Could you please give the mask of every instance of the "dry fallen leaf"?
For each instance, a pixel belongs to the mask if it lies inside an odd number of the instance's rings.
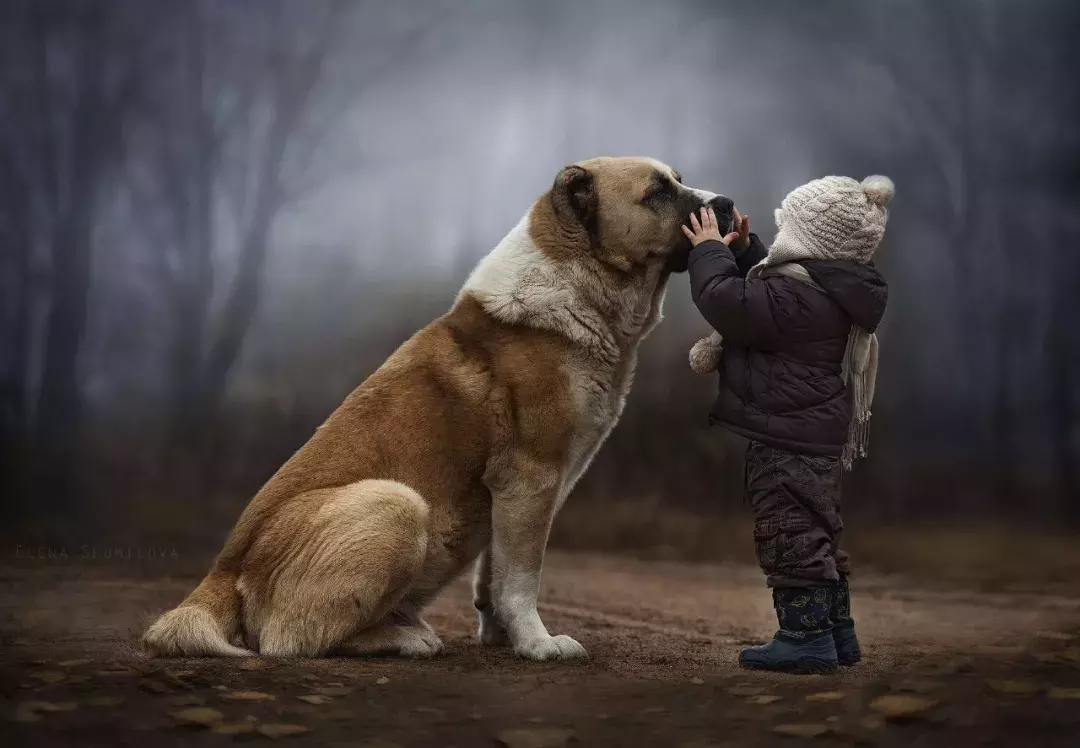
[[[241,670],[249,671],[262,669],[268,667],[270,663],[265,660],[258,658],[249,658],[241,662],[238,667]]]
[[[165,684],[157,680],[151,679],[144,679],[139,682],[138,687],[145,692],[155,694],[165,694],[172,693],[172,689]]]
[[[504,730],[496,736],[496,744],[505,748],[559,748],[572,742],[576,742],[576,737],[571,730],[553,727],[546,727],[542,728],[525,728]]]
[[[207,702],[204,697],[199,696],[192,694],[185,694],[173,697],[168,700],[169,703],[175,706],[198,706],[203,705]]]
[[[267,737],[274,738],[287,737],[309,732],[311,728],[302,725],[281,723],[270,723],[268,724],[261,724],[256,727],[257,732]]]
[[[235,723],[224,723],[215,725],[210,729],[215,733],[229,735],[236,735],[252,733],[255,729],[255,725],[249,721]]]
[[[172,717],[184,724],[192,726],[209,727],[221,723],[225,716],[219,711],[215,709],[207,707],[194,707],[177,712],[172,713]]]
[[[264,692],[256,691],[234,691],[221,693],[221,698],[236,701],[264,701],[275,700],[276,696]]]
[[[1080,647],[1069,647],[1061,653],[1061,657],[1072,662],[1080,662]]]
[[[1046,695],[1051,699],[1066,700],[1080,700],[1080,688],[1051,687]]]
[[[1040,690],[1038,685],[1029,681],[1001,679],[993,679],[986,682],[987,686],[998,693],[1016,695],[1027,695],[1035,693]]]
[[[303,695],[296,697],[300,700],[315,705],[321,705],[334,702],[332,697],[320,694],[309,694],[307,695]]]
[[[695,677],[690,680],[690,683],[697,685],[701,685],[704,684],[704,680],[700,678],[696,677]]]
[[[887,694],[872,700],[869,705],[871,709],[879,713],[887,720],[898,721],[917,718],[924,712],[937,704],[934,700],[914,696],[899,694]]]
[[[813,738],[821,737],[829,733],[830,729],[827,725],[821,724],[807,723],[809,724],[784,724],[773,727],[773,732],[790,737]]]
[[[782,697],[774,695],[764,694],[749,697],[746,702],[757,705],[765,705],[777,702],[782,700]]]
[[[376,684],[380,685],[384,685],[388,683],[390,679],[387,677],[383,676],[378,678],[375,682]]]
[[[32,701],[19,703],[14,716],[14,720],[18,722],[35,722],[40,721],[40,714],[44,713],[63,712],[75,710],[78,706],[77,702],[72,701],[64,702]]]
[[[116,696],[94,696],[85,699],[84,703],[88,706],[93,707],[111,707],[118,706],[126,701],[124,697]]]
[[[31,673],[30,677],[47,684],[52,684],[59,683],[67,679],[67,674],[61,671],[48,670]]]
[[[57,663],[57,666],[63,668],[69,668],[82,666],[90,663],[93,661],[88,658],[80,658],[78,659],[74,659],[62,661]]]
[[[312,688],[313,693],[324,696],[330,696],[330,697],[347,695],[353,692],[352,688],[341,686],[327,686],[327,687]]]
[[[753,686],[742,684],[726,689],[726,693],[733,696],[743,697],[763,694],[767,690],[763,687]]]
[[[807,701],[816,702],[834,702],[843,700],[844,694],[838,691],[825,691],[817,693],[810,694],[805,697]]]

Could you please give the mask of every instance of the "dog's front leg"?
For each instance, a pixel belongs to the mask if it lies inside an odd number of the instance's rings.
[[[478,616],[478,635],[482,644],[486,646],[507,646],[511,643],[507,632],[495,617],[495,611],[491,591],[491,549],[487,548],[481,554],[476,563],[473,581],[473,600]]]
[[[500,488],[493,491],[491,563],[491,591],[496,621],[505,629],[516,654],[534,660],[571,659],[588,657],[585,649],[570,636],[550,636],[537,611],[537,604],[543,559],[561,481],[557,471],[538,468],[524,475],[518,472]]]

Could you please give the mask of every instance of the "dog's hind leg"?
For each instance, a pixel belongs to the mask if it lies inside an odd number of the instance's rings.
[[[323,656],[384,619],[399,603],[423,568],[428,536],[428,507],[419,495],[404,484],[383,480],[367,480],[326,491],[333,492],[304,519],[311,532],[295,540],[296,546],[271,583],[268,604],[263,605],[258,637],[260,654],[271,656]],[[262,539],[269,544],[275,542],[275,533],[270,532]]]

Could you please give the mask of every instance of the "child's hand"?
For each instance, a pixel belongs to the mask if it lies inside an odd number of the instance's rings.
[[[737,208],[734,208],[734,230],[739,233],[737,237],[729,246],[741,252],[746,250],[749,246],[750,242],[750,217],[741,215]]]
[[[693,229],[683,225],[682,230],[694,246],[709,240],[717,240],[727,245],[740,236],[739,232],[734,232],[722,237],[720,234],[714,211],[710,208],[703,207],[700,210],[701,218],[699,222],[697,215],[693,213],[690,214],[690,221]]]

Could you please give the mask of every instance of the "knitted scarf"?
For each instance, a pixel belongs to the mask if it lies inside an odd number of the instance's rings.
[[[852,324],[842,364],[842,380],[852,391],[853,413],[841,459],[844,469],[850,471],[856,460],[866,456],[869,438],[869,423],[878,367],[878,342],[876,334]],[[824,291],[797,260],[811,259],[802,248],[803,243],[784,241],[784,226],[765,259],[749,270],[747,280],[767,275],[785,275]],[[715,332],[697,342],[690,351],[690,366],[698,375],[717,370],[722,349],[722,337]]]

